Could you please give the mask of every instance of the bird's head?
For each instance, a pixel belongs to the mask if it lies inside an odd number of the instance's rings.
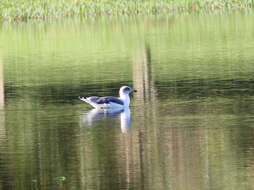
[[[136,90],[133,90],[131,87],[127,86],[122,86],[119,91],[120,96],[123,95],[127,95],[133,92],[136,92]]]

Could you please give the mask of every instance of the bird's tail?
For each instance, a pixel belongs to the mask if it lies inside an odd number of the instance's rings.
[[[87,102],[87,101],[86,97],[83,97],[79,96],[78,98],[82,101]]]
[[[78,98],[82,101],[83,101],[89,104],[95,108],[98,108],[98,106],[89,100],[89,98],[79,96]]]

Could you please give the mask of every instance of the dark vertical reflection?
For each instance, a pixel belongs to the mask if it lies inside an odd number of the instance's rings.
[[[0,174],[0,189],[7,189],[8,187],[8,182],[10,179],[7,163],[8,159],[7,148],[7,140],[5,124],[5,120],[4,101],[4,81],[3,64],[1,56],[0,59],[0,171],[2,171]]]
[[[3,66],[4,68],[1,56],[0,59],[0,109],[3,109],[4,107],[4,73]]]
[[[137,93],[134,96],[135,100],[134,104],[138,105],[135,110],[139,113],[139,130],[138,134],[140,167],[140,189],[146,189],[147,180],[146,176],[147,170],[147,156],[147,149],[146,145],[147,131],[148,130],[147,125],[148,125],[152,128],[154,128],[156,124],[156,91],[153,80],[152,75],[151,51],[149,44],[150,43],[145,43],[136,53],[136,57],[134,61],[133,68],[133,80],[134,88],[137,89]],[[144,109],[146,106],[146,102],[149,102],[149,109]],[[154,118],[148,121],[146,117]],[[155,130],[153,135],[157,136],[156,131]]]
[[[152,70],[151,55],[151,51],[149,43],[148,42],[144,44],[146,45],[141,45],[141,47],[139,51],[135,52],[136,56],[133,66],[133,81],[134,87],[139,92],[135,94],[135,99],[137,99],[141,101],[143,101],[146,99],[150,101],[153,105],[155,103],[156,93],[156,91],[152,77]]]

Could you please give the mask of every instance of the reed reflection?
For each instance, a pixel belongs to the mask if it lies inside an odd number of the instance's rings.
[[[122,133],[126,133],[130,131],[131,129],[131,113],[129,108],[124,108],[126,109],[94,109],[92,110],[88,113],[81,116],[81,125],[84,126],[92,127],[99,123],[103,123],[106,121],[110,121],[114,119],[120,118],[120,125]]]

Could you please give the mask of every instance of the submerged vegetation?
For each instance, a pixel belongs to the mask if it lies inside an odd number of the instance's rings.
[[[62,17],[81,16],[90,17],[88,16],[107,15],[119,15],[142,14],[151,14],[170,13],[180,11],[190,11],[209,10],[231,8],[242,8],[251,7],[254,1],[254,0],[0,0],[0,18],[6,20],[15,20],[38,19],[57,18]]]

